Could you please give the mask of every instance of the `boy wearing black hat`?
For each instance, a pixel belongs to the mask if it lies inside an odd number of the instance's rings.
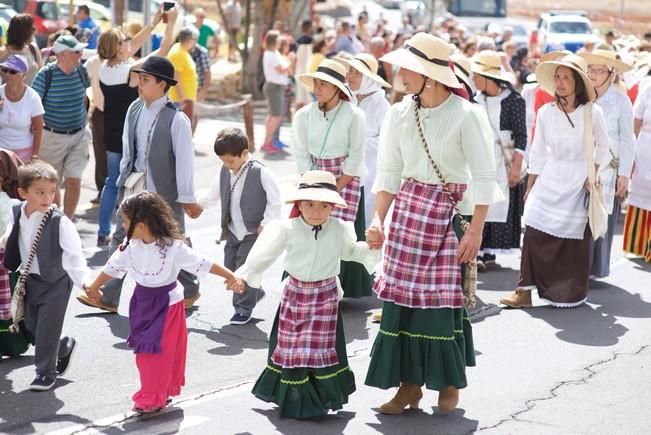
[[[121,169],[117,184],[119,188],[119,199],[142,190],[155,191],[166,200],[174,212],[180,231],[185,232],[184,211],[192,218],[199,217],[201,210],[194,195],[194,149],[190,120],[167,96],[168,89],[176,84],[174,67],[166,57],[150,56],[141,67],[132,71],[138,73],[138,88],[139,98],[131,104],[127,112],[123,133],[123,156],[120,165]],[[82,303],[116,313],[123,280],[114,279],[104,286],[101,300],[90,300],[84,294],[78,298]],[[194,275],[182,271],[177,278],[183,286],[186,308],[190,308],[199,297],[199,282]],[[115,233],[110,246],[110,254],[114,251],[124,239],[125,234],[119,214]]]

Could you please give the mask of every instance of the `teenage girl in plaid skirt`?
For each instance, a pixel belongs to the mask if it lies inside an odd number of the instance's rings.
[[[465,367],[475,365],[471,326],[463,302],[461,264],[473,260],[477,255],[488,205],[504,199],[496,181],[490,126],[480,107],[468,101],[449,64],[449,46],[441,39],[419,32],[402,48],[385,55],[380,60],[400,67],[399,78],[412,98],[407,97],[389,109],[380,134],[377,174],[374,188],[377,192],[374,220],[367,233],[368,244],[373,247],[385,240],[383,224],[390,205],[394,203],[384,255],[383,270],[374,287],[379,299],[384,301],[380,330],[374,344],[366,384],[384,389],[399,387],[395,397],[380,407],[383,414],[400,414],[406,406],[417,408],[422,397],[422,386],[439,391],[438,412],[447,415],[457,406],[460,388],[467,387]],[[461,213],[472,216],[470,228],[459,242],[452,220],[454,209],[452,200],[459,203]]]
[[[338,278],[340,260],[360,262],[370,273],[380,259],[380,249],[370,250],[366,242],[358,242],[352,223],[345,222],[331,215],[335,207],[342,208],[347,204],[337,192],[335,176],[325,171],[308,171],[302,176],[299,188],[289,200],[294,203],[300,214],[296,217],[267,224],[249,254],[245,263],[236,273],[253,287],[260,285],[263,271],[269,267],[285,252],[283,266],[289,276],[284,282],[280,305],[270,334],[269,355],[267,366],[253,388],[253,394],[264,401],[277,403],[281,417],[312,418],[342,408],[355,388],[354,376],[348,365],[342,319],[338,307],[341,287]]]

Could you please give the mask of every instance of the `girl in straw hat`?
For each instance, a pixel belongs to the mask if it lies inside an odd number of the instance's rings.
[[[537,289],[540,297],[547,300],[555,307],[573,307],[584,303],[587,297],[590,262],[591,232],[588,224],[587,193],[588,164],[595,162],[596,170],[610,161],[608,150],[609,138],[602,111],[598,105],[590,104],[597,97],[587,73],[587,66],[583,58],[570,54],[557,61],[542,62],[536,69],[536,75],[539,85],[555,97],[555,102],[542,106],[538,112],[534,137],[529,158],[529,174],[525,200],[524,220],[526,227],[523,242],[519,285],[514,294],[499,301],[512,308],[531,307],[531,290]],[[588,159],[586,154],[586,116],[591,117],[592,135],[596,143],[596,151]]]
[[[317,100],[296,112],[292,124],[295,154],[298,170],[302,174],[311,169],[325,170],[333,173],[337,180],[337,189],[346,202],[347,207],[333,211],[334,216],[348,222],[354,222],[359,240],[364,240],[365,221],[364,214],[364,192],[361,181],[365,171],[364,163],[365,119],[364,112],[350,101],[354,97],[346,83],[346,68],[343,63],[327,59],[319,65],[316,72],[300,76],[301,83],[312,90]],[[359,297],[371,295],[372,280],[370,275],[357,263],[343,263],[341,269],[340,281],[346,297]]]
[[[370,191],[374,182],[377,162],[377,148],[381,126],[390,105],[386,98],[384,89],[392,86],[378,75],[378,62],[372,54],[362,53],[345,62],[349,65],[347,78],[350,87],[354,94],[357,105],[364,111],[366,123],[365,138],[365,159],[366,173],[363,184],[369,188],[365,192],[365,225],[369,225],[373,215],[375,200],[375,194]]]
[[[635,167],[631,182],[631,194],[627,210],[624,231],[624,250],[635,255],[643,256],[647,262],[651,262],[651,84],[640,88],[640,93],[634,105],[634,129],[637,136],[637,141],[635,149]]]
[[[370,272],[382,258],[380,249],[371,250],[366,243],[357,241],[353,224],[334,217],[333,210],[346,207],[346,203],[337,191],[337,181],[331,173],[326,171],[307,171],[302,176],[298,188],[288,199],[300,212],[297,217],[271,223],[263,230],[244,264],[238,271],[246,282],[255,287],[260,285],[263,271],[269,267],[285,252],[283,265],[289,276],[285,281],[279,309],[270,336],[268,364],[253,388],[253,394],[264,401],[277,403],[281,417],[310,418],[341,408],[355,388],[354,376],[348,365],[342,319],[338,306],[340,288],[338,277],[341,259],[359,262]]]
[[[380,58],[400,68],[398,75],[408,93],[413,95],[390,107],[380,134],[377,174],[374,186],[377,195],[374,219],[368,231],[369,245],[375,246],[384,240],[383,222],[392,203],[395,207],[390,222],[382,273],[373,289],[383,302],[380,330],[374,344],[366,384],[385,389],[399,386],[396,396],[381,406],[380,413],[400,414],[406,406],[417,407],[422,396],[421,386],[439,391],[438,412],[446,415],[457,406],[459,395],[458,389],[466,387],[465,367],[475,365],[471,326],[463,304],[461,264],[474,260],[480,246],[484,220],[489,205],[504,199],[496,182],[490,127],[481,108],[455,93],[463,91],[449,63],[450,46],[441,39],[424,33],[417,33],[403,47]],[[453,223],[454,203],[466,199],[460,205],[461,214],[474,215],[469,229],[458,242]],[[464,194],[472,176],[474,192]]]
[[[500,56],[496,51],[487,50],[479,53],[472,64],[473,80],[478,91],[477,100],[487,114],[492,131],[497,180],[506,199],[490,206],[486,220],[478,265],[491,263],[495,263],[497,252],[503,253],[520,247],[521,217],[524,205],[523,201],[524,187],[521,183],[524,156],[527,140],[526,113],[526,103],[510,82],[508,76],[502,71]]]
[[[605,236],[593,244],[591,275],[601,278],[608,276],[610,271],[611,250],[615,226],[621,207],[621,202],[626,198],[633,162],[635,137],[633,130],[633,110],[631,102],[628,96],[618,91],[614,83],[617,76],[631,69],[627,64],[619,60],[617,55],[614,51],[606,50],[595,50],[591,53],[584,53],[580,56],[585,59],[588,65],[588,75],[595,89],[597,96],[595,103],[602,108],[610,142],[609,150],[610,158],[609,164],[600,167],[599,176],[602,183],[609,215],[608,222],[608,230]]]

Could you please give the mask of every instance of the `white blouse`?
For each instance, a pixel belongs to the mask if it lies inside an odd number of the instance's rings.
[[[286,251],[283,267],[288,274],[299,280],[311,282],[323,280],[338,275],[340,271],[340,261],[355,261],[363,264],[370,274],[381,259],[382,249],[370,250],[366,242],[358,242],[352,222],[346,222],[330,217],[322,226],[322,230],[318,232],[317,241],[311,226],[300,217],[272,222],[264,228],[249,254],[245,263],[234,273],[246,281],[253,289],[262,285],[262,273],[268,268]]]
[[[644,88],[637,97],[634,108],[634,117],[641,120],[642,124],[635,148],[635,172],[631,180],[631,195],[629,200],[629,204],[651,212],[651,79],[648,80],[649,85]]]
[[[552,102],[541,107],[538,112],[534,137],[531,149],[529,172],[538,176],[525,204],[524,219],[526,225],[560,238],[583,239],[587,216],[586,195],[583,188],[587,175],[587,167],[584,138],[584,114],[585,106],[580,106],[573,112],[568,114],[574,125],[573,129],[565,114]],[[595,163],[600,166],[607,165],[610,159],[608,148],[610,142],[601,107],[592,103],[592,125],[596,148],[594,156]]]
[[[448,183],[460,183],[469,184],[460,207],[463,213],[471,214],[475,204],[489,205],[501,201],[504,197],[497,184],[492,131],[485,113],[482,108],[452,93],[446,101],[437,107],[420,110],[421,122],[430,153]],[[414,102],[408,94],[400,103],[393,105],[387,114],[380,135],[377,174],[373,191],[384,191],[395,194],[399,191],[402,179],[410,179],[430,184],[440,184],[441,180],[436,174],[425,152],[416,123],[414,111]]]
[[[300,175],[312,169],[312,157],[321,158],[329,158],[346,157],[343,163],[343,173],[353,176],[364,177],[364,166],[365,116],[362,110],[350,103],[343,101],[330,111],[326,112],[326,117],[315,102],[303,107],[294,115],[292,126],[294,141],[294,153]]]
[[[181,240],[170,240],[168,245],[162,247],[156,243],[147,244],[140,240],[135,239],[130,241],[125,251],[116,250],[109,259],[103,270],[107,274],[115,278],[121,278],[127,275],[143,286],[150,287],[160,287],[176,282],[176,287],[169,292],[170,306],[184,299],[183,287],[178,285],[177,278],[180,271],[184,270],[201,278],[208,274],[212,266],[213,262],[201,256]]]

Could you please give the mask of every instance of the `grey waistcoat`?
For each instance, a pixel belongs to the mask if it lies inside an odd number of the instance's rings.
[[[247,173],[244,182],[240,203],[239,205],[245,226],[248,232],[252,233],[256,232],[264,217],[267,201],[267,197],[261,182],[261,172],[262,164],[254,160]],[[221,209],[221,220],[222,226],[224,226],[226,217],[228,198],[231,187],[230,185],[231,173],[226,167],[222,167],[220,175],[220,197],[222,206]]]
[[[62,260],[63,250],[60,245],[59,240],[59,230],[60,220],[63,214],[59,209],[55,209],[45,226],[40,239],[37,250],[37,259],[41,278],[45,281],[53,283],[57,282],[67,274],[62,265]],[[18,270],[22,262],[27,262],[28,258],[21,259],[19,244],[21,204],[17,204],[13,208],[14,224],[11,232],[7,240],[5,256],[5,267],[9,270],[14,271]]]
[[[169,101],[162,109],[153,131],[148,160],[149,171],[155,185],[155,191],[171,204],[177,201],[178,194],[176,179],[176,158],[172,144],[171,125],[178,109]],[[134,170],[137,149],[136,142],[136,132],[139,115],[145,104],[144,100],[140,98],[129,107],[127,114],[129,129],[128,133],[130,154],[131,158],[125,170],[121,172],[117,184],[119,188],[123,187],[127,178]]]

